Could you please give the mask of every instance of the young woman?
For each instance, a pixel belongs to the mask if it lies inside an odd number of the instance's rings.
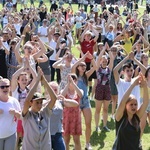
[[[8,69],[7,70],[7,77],[10,81],[11,79],[13,74],[17,71],[18,67],[18,62],[15,55],[14,50],[15,52],[15,47],[17,43],[17,41],[15,40],[11,40],[10,44],[10,48],[9,55],[7,55],[6,60]]]
[[[149,102],[148,89],[146,81],[143,75],[141,74],[137,77],[136,77],[134,81],[130,86],[125,93],[117,110],[116,113],[115,120],[116,118],[116,132],[118,140],[117,140],[115,148],[118,150],[132,149],[133,150],[141,150],[140,146],[139,148],[140,142],[140,120],[142,116],[143,116],[145,112]],[[137,104],[137,100],[135,96],[130,94],[134,87],[139,84],[143,87],[143,102],[140,107],[139,110]]]
[[[103,55],[106,49],[105,47],[104,47],[98,58],[96,63],[97,65],[97,84],[95,90],[95,100],[96,98],[95,104],[96,108],[95,109],[95,117],[96,131],[99,131],[99,123],[100,113],[102,105],[103,103],[103,130],[107,131],[111,131],[110,130],[107,126],[108,112],[108,107],[111,99],[110,82],[111,77],[111,73],[113,66],[114,59],[112,55],[111,51],[109,51],[110,62],[108,64],[108,57],[105,55]]]
[[[64,134],[64,138],[66,146],[66,150],[69,150],[70,136],[71,134],[73,137],[73,138],[75,145],[75,150],[81,150],[80,135],[82,134],[81,123],[81,112],[79,106],[78,107],[72,108],[64,108],[63,115],[64,118],[63,119]],[[65,87],[63,91],[60,93],[66,98],[76,100],[79,104],[79,102],[83,95],[82,92],[82,90],[78,88],[76,84],[77,84],[77,76],[74,74],[70,74],[68,77],[68,83]]]
[[[24,35],[22,35],[20,40],[16,46],[15,50],[15,54],[19,64],[22,65],[23,65],[26,59],[26,57],[29,61],[29,62],[34,70],[36,70],[36,65],[35,61],[46,52],[46,49],[44,45],[41,40],[40,40],[38,36],[37,37],[37,41],[39,45],[39,47],[33,47],[31,43],[29,42],[25,43],[24,47],[23,45],[24,56],[21,56],[19,52],[20,46],[22,41],[24,37]],[[39,49],[40,47],[40,51]]]
[[[92,117],[90,101],[89,101],[87,93],[88,89],[88,79],[92,73],[96,70],[96,67],[95,60],[94,60],[92,55],[88,52],[86,54],[73,65],[72,70],[73,73],[76,73],[77,77],[78,77],[77,82],[78,87],[83,90],[83,96],[81,100],[80,101],[80,108],[83,113],[83,114],[85,121],[86,128],[85,132],[86,142],[86,146],[85,146],[88,150],[92,148],[90,143],[91,129],[91,125]],[[86,65],[84,61],[87,56],[88,58],[92,59],[91,62],[92,66],[90,70],[86,71]]]
[[[73,56],[72,54],[68,52],[64,57],[63,55],[63,58],[57,61],[53,64],[53,68],[55,68],[60,69],[61,79],[61,81],[59,87],[59,91],[61,91],[66,86],[67,82],[67,78],[65,77],[67,77],[70,72],[71,74],[72,62],[71,64]]]
[[[21,68],[14,73],[12,77],[11,83],[11,87],[12,97],[16,98],[19,101],[21,109],[22,111],[24,104],[25,100],[29,91],[33,85],[36,81],[36,73],[32,68],[30,65],[28,60],[26,60],[24,67]],[[22,120],[19,119],[18,121],[17,128],[17,145],[18,147],[23,137],[23,133]],[[32,75],[32,80],[30,80],[30,76]],[[29,72],[25,72],[25,70],[27,71]]]
[[[16,138],[17,122],[17,118],[20,118],[21,110],[18,100],[10,96],[9,97],[10,87],[10,82],[9,80],[5,78],[1,78],[0,81],[0,149],[3,150],[15,150],[16,142]]]
[[[51,111],[54,105],[57,98],[55,94],[52,89],[47,82],[41,71],[42,70],[38,68],[38,77],[36,82],[33,87],[30,91],[25,101],[22,113],[23,120],[24,134],[23,143],[22,147],[24,150],[35,149],[51,150],[50,129],[50,119]],[[46,106],[42,107],[43,99],[44,99],[41,94],[37,92],[35,93],[37,86],[40,80],[41,80],[43,85],[44,85],[47,90],[50,97],[51,97],[51,101],[48,102]]]
[[[60,94],[57,98],[56,102],[52,110],[52,114],[50,118],[50,123],[51,121],[50,127],[51,139],[52,145],[52,149],[55,150],[66,150],[66,148],[64,140],[62,134],[64,132],[62,123],[63,115],[63,111],[64,107],[77,107],[79,105],[78,102],[72,99],[67,99],[63,96],[61,95]],[[50,82],[49,84],[55,93],[55,94],[59,94],[58,89],[58,85],[57,83],[53,81],[54,82]]]

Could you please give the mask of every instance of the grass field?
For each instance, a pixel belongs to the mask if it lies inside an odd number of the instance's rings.
[[[92,102],[91,100],[92,112],[92,131],[91,140],[91,144],[93,148],[93,150],[111,150],[111,148],[115,138],[115,126],[114,121],[110,119],[110,117],[109,116],[108,122],[108,126],[111,130],[111,132],[102,132],[104,131],[98,132],[100,133],[95,132],[94,112],[95,112],[95,104],[94,99]],[[143,150],[150,150],[150,142],[149,144],[150,138],[149,134],[150,132],[150,128],[147,126],[144,132],[142,139]],[[81,137],[81,141],[82,147],[84,150],[85,142],[85,137],[84,133],[85,129],[84,120],[85,119],[82,119],[83,129],[83,135]],[[72,50],[76,57],[77,55],[78,57],[79,53],[75,47],[73,47]],[[73,4],[73,9],[75,13],[77,10],[77,5]],[[142,13],[144,9],[145,8],[141,7],[140,6],[139,11]],[[72,150],[73,148],[73,142],[71,141],[70,149]],[[48,2],[46,2],[46,6],[48,7],[49,10],[50,4],[49,2]],[[111,104],[109,107],[109,115],[111,111]],[[20,3],[18,6],[18,11],[20,7],[21,9]],[[38,2],[36,1],[35,5],[38,6]],[[123,7],[120,8],[120,9],[122,13]],[[102,123],[100,123],[100,127],[102,127]],[[63,7],[67,7],[69,5],[66,5]],[[1,5],[0,8],[2,7]],[[83,116],[81,117],[83,118]]]

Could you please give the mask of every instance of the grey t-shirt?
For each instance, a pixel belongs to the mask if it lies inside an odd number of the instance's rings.
[[[30,110],[29,110],[25,116],[23,116],[23,123],[24,133],[23,144],[22,149],[25,150],[51,150],[51,144],[50,127],[50,120],[51,110],[47,106],[41,110],[40,113],[35,113]]]
[[[63,117],[63,109],[62,100],[57,100],[53,109],[52,108],[52,113],[50,119],[50,123],[51,121],[50,126],[50,131],[51,135],[55,135],[57,133],[62,133],[63,131],[62,119]]]

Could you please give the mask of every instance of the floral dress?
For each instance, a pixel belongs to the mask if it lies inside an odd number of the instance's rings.
[[[67,77],[70,72],[71,74],[71,67],[72,66],[68,67],[65,65],[61,71],[61,81],[59,87],[59,91],[60,91],[66,87],[64,86],[66,86],[68,81],[67,80],[68,78]]]
[[[65,107],[63,111],[63,121],[64,135],[82,135],[81,119],[81,111],[79,106],[75,107]],[[73,99],[77,101],[79,104],[80,99],[78,95],[77,94],[76,92],[74,95],[69,95],[69,93],[66,97],[66,98]]]

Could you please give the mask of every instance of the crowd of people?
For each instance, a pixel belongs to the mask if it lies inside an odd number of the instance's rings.
[[[100,5],[90,1],[78,2],[78,10],[74,11],[71,0],[64,6],[64,1],[51,1],[49,8],[44,1],[40,1],[38,7],[34,6],[34,1],[32,1],[30,6],[23,0],[22,9],[18,10],[16,1],[9,0],[4,2],[4,6],[0,12],[1,27],[0,44],[0,150],[69,150],[70,139],[72,135],[75,150],[80,150],[84,147],[87,150],[92,150],[92,146],[90,142],[90,138],[93,130],[97,132],[110,132],[110,128],[107,124],[108,118],[108,109],[111,103],[111,117],[116,125],[116,139],[112,147],[113,150],[142,150],[141,140],[147,121],[150,126],[150,105],[149,101],[150,89],[150,68],[149,64],[150,48],[150,20],[148,4],[143,12],[138,11],[137,2],[127,1],[116,2],[117,5],[106,5],[106,1],[102,1]],[[85,145],[81,145],[80,137],[83,133],[82,128],[81,114],[82,112],[85,123]],[[90,100],[94,100],[95,103],[94,114],[92,115]],[[95,125],[95,129],[91,129],[92,117],[94,115]],[[103,127],[100,129],[100,114],[102,117]],[[121,5],[125,6],[123,12],[118,8]]]

